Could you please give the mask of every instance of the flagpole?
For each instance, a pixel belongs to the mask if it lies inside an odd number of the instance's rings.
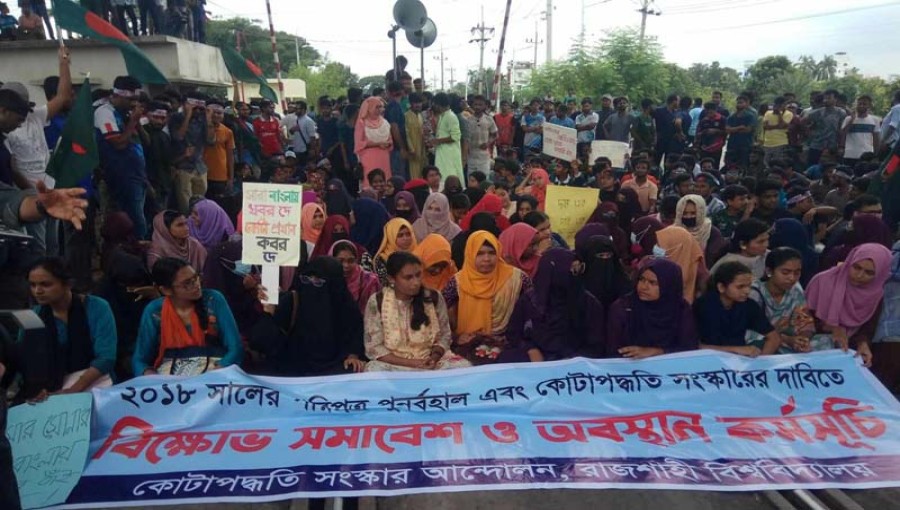
[[[283,114],[287,112],[287,107],[284,90],[284,85],[282,79],[282,73],[281,66],[276,44],[276,35],[274,29],[270,0],[266,0],[266,6],[267,10],[271,42],[274,62],[282,109]]]

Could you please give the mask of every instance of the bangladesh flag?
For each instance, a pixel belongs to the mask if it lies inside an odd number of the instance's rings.
[[[277,94],[268,84],[260,68],[250,60],[246,59],[235,50],[226,46],[221,46],[220,49],[227,68],[229,72],[236,80],[244,82],[251,82],[259,84],[260,95],[274,103],[278,103],[279,101]]]
[[[138,80],[143,84],[156,84],[165,85],[169,82],[151,60],[121,32],[113,26],[92,12],[86,10],[77,4],[69,0],[53,0],[53,13],[59,27],[115,46],[119,48],[124,58],[128,74]]]
[[[56,187],[61,188],[74,187],[96,168],[99,164],[99,156],[93,123],[93,112],[90,81],[86,78],[79,91],[74,104],[68,115],[56,149],[54,151],[46,172],[56,180]]]

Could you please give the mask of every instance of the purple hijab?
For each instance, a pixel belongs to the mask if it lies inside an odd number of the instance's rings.
[[[658,300],[650,302],[639,299],[637,292],[637,282],[632,293],[624,297],[628,311],[625,335],[629,345],[656,347],[669,345],[673,339],[674,333],[680,330],[680,323],[686,308],[690,307],[683,297],[683,284],[681,268],[674,262],[660,258],[650,258],[642,262],[635,277],[635,283],[646,270],[652,271],[658,279],[660,295]]]
[[[399,191],[394,194],[393,205],[394,203],[393,212],[393,216],[405,219],[411,224],[415,222],[419,218],[420,214],[419,208],[412,193],[408,191]],[[402,199],[409,206],[409,210],[405,214],[401,215],[401,212],[397,210],[396,205],[398,200]]]
[[[235,228],[227,214],[217,203],[208,199],[201,199],[194,205],[193,210],[199,218],[199,226],[194,215],[190,215],[188,223],[190,235],[199,241],[205,248],[210,249],[218,245],[235,233]]]

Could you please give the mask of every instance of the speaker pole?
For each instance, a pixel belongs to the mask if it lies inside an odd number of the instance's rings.
[[[491,104],[494,108],[498,108],[497,102],[499,94],[499,81],[501,76],[503,56],[505,44],[505,40],[508,26],[512,0],[507,0],[507,2],[499,46],[497,62],[494,75],[494,81],[491,92]]]

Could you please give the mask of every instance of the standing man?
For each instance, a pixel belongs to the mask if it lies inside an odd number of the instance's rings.
[[[807,162],[808,167],[818,164],[823,154],[827,152],[837,158],[839,139],[841,128],[845,115],[844,110],[836,107],[838,91],[829,88],[823,95],[824,106],[814,110],[804,117],[804,123],[809,129],[809,146]]]
[[[580,157],[584,157],[590,150],[590,146],[595,138],[595,130],[599,121],[599,115],[593,111],[593,105],[591,97],[584,97],[581,102],[581,111],[575,118],[575,126],[577,133],[577,153]]]
[[[704,105],[704,112],[701,116],[696,132],[694,144],[700,151],[700,159],[706,159],[707,158],[713,161],[713,168],[718,170],[721,164],[721,160],[726,138],[726,118],[718,112],[716,104],[711,101]]]
[[[879,149],[879,157],[884,158],[890,151],[900,138],[900,90],[893,93],[892,107],[887,115],[884,117],[881,128],[880,137],[881,143]]]
[[[174,170],[172,158],[172,146],[170,134],[166,128],[168,122],[169,106],[165,103],[157,101],[151,103],[147,117],[149,122],[143,127],[148,136],[144,148],[146,166],[149,182],[151,183],[156,204],[156,210],[164,210],[172,207],[173,178]]]
[[[874,153],[880,145],[879,138],[880,134],[878,130],[881,123],[881,119],[869,113],[872,101],[871,96],[863,95],[857,98],[855,111],[843,120],[839,146],[839,150],[843,152],[843,163],[853,169],[863,154],[868,153]]]
[[[108,101],[94,111],[94,127],[99,133],[98,145],[103,176],[109,196],[116,208],[126,213],[134,224],[135,236],[139,239],[146,239],[148,232],[148,227],[144,213],[144,205],[146,190],[149,185],[146,173],[143,148],[139,140],[140,120],[143,114],[143,107],[137,102],[138,92],[141,88],[141,82],[130,76],[118,76],[113,83],[113,92]]]
[[[641,114],[637,116],[632,128],[632,136],[633,140],[632,153],[633,155],[645,150],[650,151],[654,149],[656,141],[656,123],[653,114],[653,100],[646,98],[641,101]]]
[[[230,194],[233,188],[234,178],[234,160],[235,142],[233,132],[223,124],[225,106],[217,100],[213,100],[206,104],[210,114],[211,124],[214,140],[213,145],[207,145],[204,149],[204,161],[208,169],[207,173],[208,185],[207,196],[214,199]]]
[[[323,97],[318,100],[318,114],[315,121],[317,134],[316,151],[321,157],[329,160],[334,170],[334,174],[344,174],[343,158],[340,153],[340,143],[339,130],[340,116],[334,114],[334,100],[327,97]]]
[[[689,140],[693,141],[695,138],[697,129],[701,115],[704,110],[703,99],[698,97],[694,99],[693,108],[689,112],[691,119],[690,127],[688,131]]]
[[[282,136],[279,120],[273,114],[273,104],[270,100],[265,100],[260,103],[260,115],[252,123],[253,130],[259,142],[262,156],[264,160],[269,160],[281,156],[284,152],[281,140]]]
[[[730,112],[722,105],[722,93],[719,91],[713,91],[711,98],[711,102],[716,105],[716,111],[726,119],[730,116]]]
[[[424,167],[427,163],[427,154],[423,129],[422,113],[423,103],[423,96],[419,93],[414,93],[409,95],[410,108],[405,114],[406,140],[408,149],[407,153],[408,157],[408,166],[411,179],[418,179],[423,177],[422,173]]]
[[[676,126],[676,122],[679,103],[679,95],[673,94],[667,97],[665,106],[653,110],[653,117],[655,121],[656,127],[655,164],[658,166],[662,160],[664,154],[681,154],[681,144],[676,138],[677,131]]]
[[[614,114],[613,105],[613,97],[609,94],[604,94],[601,99],[601,109],[597,110],[598,119],[597,130],[596,128],[595,139],[600,140],[606,140],[603,130],[603,127],[607,118]]]
[[[385,111],[385,118],[390,125],[393,142],[393,149],[390,156],[391,168],[392,175],[397,175],[409,179],[409,173],[406,165],[408,157],[408,153],[406,145],[406,133],[404,111],[401,103],[405,97],[405,92],[402,84],[398,81],[391,81],[388,85],[387,90],[387,94],[389,98]]]
[[[491,149],[497,138],[498,129],[493,119],[485,113],[487,106],[487,99],[481,95],[475,95],[472,100],[472,106],[475,113],[466,121],[468,124],[467,128],[468,144],[469,148],[467,162],[469,175],[475,171],[480,171],[489,176],[492,166]]]
[[[184,214],[189,214],[189,204],[191,196],[205,196],[207,189],[207,168],[204,156],[206,146],[216,144],[215,131],[212,121],[212,112],[206,109],[206,96],[199,93],[189,93],[184,100],[182,111],[173,115],[169,122],[169,129],[176,155],[175,193],[179,210]]]
[[[289,133],[291,148],[297,157],[299,166],[304,167],[308,162],[318,163],[318,141],[319,137],[315,121],[310,118],[308,114],[308,106],[306,102],[298,100],[295,104],[295,118],[287,127]],[[328,110],[328,117],[330,117],[330,107]]]
[[[793,113],[785,110],[786,100],[784,97],[778,97],[774,100],[772,110],[765,113],[762,124],[761,139],[763,149],[765,153],[764,160],[766,166],[770,166],[773,161],[787,159],[791,159],[788,135],[788,130],[793,118]]]
[[[757,117],[749,109],[749,98],[742,94],[737,99],[735,113],[728,117],[725,130],[728,135],[727,147],[725,158],[727,164],[735,164],[745,170],[750,167],[750,155],[753,145],[753,138]]]
[[[515,126],[515,116],[513,112],[509,101],[503,100],[500,104],[500,112],[494,115],[494,121],[498,129],[497,144],[499,151],[504,151],[509,149],[514,146]]]
[[[463,171],[461,142],[462,138],[462,133],[460,129],[459,118],[450,108],[450,97],[444,93],[439,93],[434,96],[432,103],[432,109],[437,120],[435,136],[430,142],[430,146],[435,148],[435,164],[444,176],[455,175],[461,182],[465,182],[465,176]]]
[[[635,117],[630,114],[629,107],[629,100],[625,97],[621,96],[615,99],[616,114],[607,117],[603,125],[604,139],[606,140],[630,143],[632,129],[635,123]]]
[[[535,98],[530,102],[521,118],[521,125],[524,133],[523,148],[523,159],[529,149],[540,152],[542,141],[542,126],[545,121],[541,108],[541,99]]]

